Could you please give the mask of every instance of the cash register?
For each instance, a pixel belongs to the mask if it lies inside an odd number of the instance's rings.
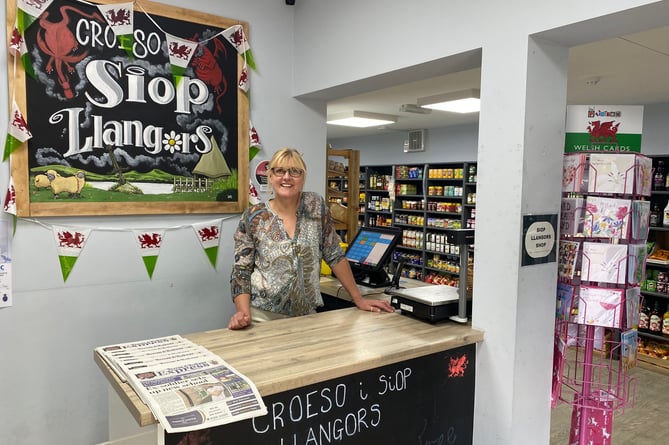
[[[389,287],[391,281],[386,269],[392,257],[392,253],[402,236],[401,230],[394,227],[361,227],[346,251],[346,256],[357,284],[368,287],[375,288]]]

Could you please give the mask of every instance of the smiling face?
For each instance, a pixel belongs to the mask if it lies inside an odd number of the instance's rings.
[[[305,182],[306,170],[306,166],[301,156],[296,150],[285,148],[276,152],[270,161],[269,166],[269,182],[272,187],[276,198],[298,198],[302,190]]]

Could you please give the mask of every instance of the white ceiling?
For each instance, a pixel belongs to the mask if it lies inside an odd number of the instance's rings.
[[[669,103],[669,26],[632,34],[570,48],[569,53],[568,84],[567,104],[596,105],[645,105],[659,103]],[[328,125],[327,132],[328,140],[347,137],[354,137],[394,132],[405,132],[411,129],[427,129],[478,122],[478,113],[462,114],[437,111],[424,115],[398,111],[401,104],[415,104],[417,98],[468,88],[480,88],[480,68],[474,68],[446,75],[404,84],[330,101],[327,107],[328,115],[354,110],[383,113],[398,116],[398,122],[388,126],[363,129]],[[590,81],[599,78],[598,83]]]

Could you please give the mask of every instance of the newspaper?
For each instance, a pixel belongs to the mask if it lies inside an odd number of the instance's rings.
[[[185,432],[216,426],[267,414],[267,409],[255,386],[250,380],[238,372],[218,356],[180,336],[170,336],[141,341],[100,347],[95,349],[123,381],[127,381],[168,433]]]

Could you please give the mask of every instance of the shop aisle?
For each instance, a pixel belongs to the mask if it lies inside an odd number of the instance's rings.
[[[633,406],[628,406],[622,414],[614,413],[612,445],[625,445],[659,443],[664,443],[669,435],[669,423],[667,419],[669,415],[669,375],[637,367],[630,374],[636,378],[636,396]],[[563,404],[552,410],[550,445],[567,445],[569,436],[572,406]]]

